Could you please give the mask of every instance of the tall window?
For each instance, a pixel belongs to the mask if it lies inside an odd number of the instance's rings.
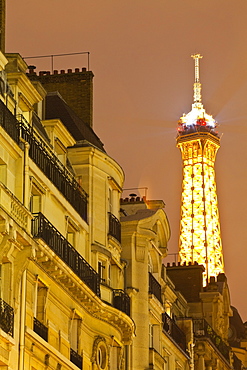
[[[121,364],[123,360],[123,351],[122,347],[118,346],[115,345],[110,348],[110,362],[109,360],[110,366],[110,370],[114,370],[119,369],[121,368]]]
[[[7,166],[0,158],[0,180],[6,187],[7,185]]]
[[[79,314],[76,310],[73,310],[72,312],[72,316],[70,322],[69,336],[70,340],[70,346],[73,354],[75,353],[80,354],[81,352],[81,339],[82,323],[82,319]]]
[[[58,138],[55,138],[55,140],[54,144],[55,150],[57,154],[57,156],[60,161],[63,165],[66,165],[66,161],[67,157],[66,152],[66,148]]]
[[[5,262],[7,263],[2,263],[0,266],[0,298],[4,300],[6,303],[10,304],[11,302],[11,294],[12,288],[11,284],[12,278],[11,280],[12,274],[12,264],[9,262]]]
[[[79,230],[78,226],[77,226],[69,216],[66,216],[66,238],[71,245],[75,247],[76,245],[76,237]]]
[[[154,348],[158,353],[160,350],[160,326],[155,324],[155,325],[150,324],[149,327],[149,347],[152,348]]]
[[[106,283],[106,261],[99,260],[98,263],[98,273],[100,278],[100,282],[102,283]]]
[[[37,277],[35,285],[34,309],[34,313],[33,330],[46,341],[48,341],[48,328],[46,325],[46,308],[48,296],[48,292],[49,292],[47,285],[43,282]]]
[[[35,289],[34,309],[34,317],[39,321],[43,323],[45,323],[46,313],[46,308],[49,290],[47,285],[46,285],[39,279],[36,280]]]
[[[30,212],[33,213],[37,213],[42,212],[42,197],[43,193],[42,192],[37,185],[32,182],[31,181],[31,186],[30,203]]]

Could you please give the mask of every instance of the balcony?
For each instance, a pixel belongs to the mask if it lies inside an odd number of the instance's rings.
[[[40,169],[42,171],[64,196],[72,206],[87,223],[87,195],[67,168],[61,163],[48,146],[33,130],[21,115],[19,122],[16,118],[0,99],[0,125],[19,146],[20,141],[20,137],[29,143],[30,147],[29,152],[29,156]]]
[[[87,195],[76,180],[72,174],[59,160],[54,154],[45,142],[37,134],[36,136],[34,132],[28,125],[28,124],[23,121],[20,124],[20,134],[23,139],[30,144],[29,152],[29,156],[51,182],[52,182],[84,220],[87,222]]]
[[[224,357],[229,363],[229,355],[230,349],[223,341],[220,336],[218,336],[212,328],[207,322],[206,320],[202,319],[193,319],[193,325],[194,335],[196,338],[200,338],[205,337],[209,339]]]
[[[0,328],[6,333],[13,337],[14,323],[14,311],[12,307],[8,305],[5,301],[0,298]]]
[[[1,208],[2,208],[7,211],[7,213],[13,217],[13,218],[18,224],[29,232],[30,232],[31,226],[31,219],[32,217],[30,213],[23,205],[10,191],[4,184],[0,182],[0,200]]]
[[[47,327],[34,317],[33,328],[34,332],[36,333],[46,341],[48,342],[48,327]]]
[[[129,316],[130,316],[130,297],[124,291],[120,289],[115,289],[117,290],[113,290],[113,306],[119,310],[125,313]]]
[[[81,356],[75,351],[71,348],[70,349],[70,361],[78,367],[78,368],[82,369],[82,356]]]
[[[162,313],[163,327],[163,331],[169,335],[178,345],[185,353],[186,350],[186,336],[184,332],[178,327],[173,319],[166,313],[164,313],[163,315]]]
[[[9,110],[4,103],[0,100],[0,126],[4,128],[4,129],[13,140],[18,144],[19,144],[20,131],[19,127],[19,123],[15,117]]]
[[[151,273],[149,271],[149,294],[153,294],[162,304],[161,290],[161,286]]]
[[[109,217],[109,235],[110,235],[116,239],[120,244],[121,242],[121,224],[119,220],[111,213],[110,212],[108,213]]]
[[[70,268],[96,295],[100,297],[100,280],[98,274],[74,248],[59,232],[45,217],[42,213],[34,214],[34,218],[32,221],[32,233],[34,238],[41,238]]]

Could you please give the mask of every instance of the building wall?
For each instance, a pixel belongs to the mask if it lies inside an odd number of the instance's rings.
[[[123,171],[107,154],[95,149],[77,147],[68,151],[67,147],[75,145],[75,141],[61,121],[44,122],[40,121],[30,128],[33,121],[33,106],[41,105],[45,94],[43,87],[35,82],[34,86],[25,74],[26,65],[18,54],[9,55],[10,62],[7,68],[11,93],[8,97],[8,105],[12,111],[5,107],[6,95],[1,95],[0,115],[6,119],[1,121],[0,128],[1,145],[0,152],[0,231],[1,291],[0,322],[0,367],[12,369],[77,369],[114,369],[113,363],[120,369],[124,368],[125,347],[131,343],[134,330],[134,326],[124,302],[128,297],[124,291],[123,272],[124,265],[120,259],[121,247],[120,242],[109,228],[109,211],[113,213],[115,224],[120,223],[117,204],[123,180]],[[79,211],[75,202],[69,199],[71,181],[79,186],[72,191],[80,200],[81,195],[88,206],[85,214]],[[99,256],[109,265],[107,270],[108,278],[102,281],[99,275]],[[110,208],[109,190],[112,186],[116,193]],[[73,169],[64,166],[59,158],[65,163],[70,155]],[[5,57],[1,54],[1,65],[7,63]],[[20,124],[14,115],[14,106]],[[88,194],[84,191],[89,183]],[[84,189],[78,192],[80,184]],[[64,152],[59,152],[60,148],[65,148]]]

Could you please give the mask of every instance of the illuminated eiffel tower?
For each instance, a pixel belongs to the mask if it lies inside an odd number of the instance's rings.
[[[181,149],[183,164],[183,174],[180,229],[179,253],[180,263],[192,263],[196,262],[205,266],[204,281],[204,286],[211,276],[216,276],[220,273],[224,272],[224,268],[217,197],[214,165],[216,154],[220,146],[220,140],[216,128],[216,122],[213,117],[207,114],[201,102],[201,84],[199,78],[199,61],[202,57],[199,53],[191,56],[195,62],[194,102],[192,105],[192,109],[188,114],[184,114],[180,119],[178,125],[177,146]]]

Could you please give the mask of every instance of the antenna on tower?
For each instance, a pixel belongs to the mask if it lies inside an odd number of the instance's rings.
[[[199,78],[199,58],[200,60],[203,56],[199,54],[195,54],[190,56],[195,60],[195,82],[193,86],[194,86],[194,103],[196,104],[201,103],[201,84]]]

